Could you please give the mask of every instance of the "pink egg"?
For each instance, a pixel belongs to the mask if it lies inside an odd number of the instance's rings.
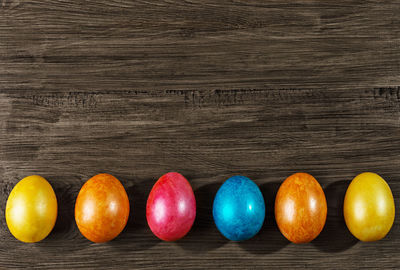
[[[171,172],[160,177],[153,187],[148,197],[146,209],[146,215],[148,224],[153,233],[159,238],[165,241],[175,241],[185,236],[191,228],[195,219],[196,213],[196,200],[191,186],[184,176],[175,172]]]

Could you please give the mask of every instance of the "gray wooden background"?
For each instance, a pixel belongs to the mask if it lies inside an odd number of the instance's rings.
[[[255,1],[251,0],[213,1],[129,1],[125,0],[69,1],[48,1],[0,0],[0,208],[3,213],[9,192],[18,181],[27,175],[40,174],[49,180],[56,192],[59,204],[59,216],[53,232],[42,243],[24,244],[10,236],[3,214],[0,218],[0,269],[34,267],[41,269],[103,268],[126,269],[251,269],[290,268],[400,268],[400,219],[396,217],[394,227],[384,240],[372,243],[357,242],[348,232],[342,217],[343,197],[349,181],[360,172],[369,171],[377,172],[390,184],[398,213],[400,205],[400,1]],[[74,222],[74,202],[81,185],[92,176],[102,172],[111,173],[121,180],[129,194],[132,210],[127,227],[119,237],[107,244],[93,244],[81,236]],[[288,175],[300,171],[309,172],[317,178],[325,190],[329,206],[327,223],[321,235],[310,244],[292,245],[279,233],[273,218],[274,196],[280,184]],[[253,179],[263,191],[267,207],[266,222],[261,232],[251,240],[239,243],[229,242],[222,237],[213,223],[211,209],[214,195],[223,181],[234,174],[243,174]],[[194,189],[198,206],[197,217],[193,228],[185,238],[175,243],[161,242],[149,230],[144,216],[147,196],[154,182],[167,171],[178,171],[188,178]]]

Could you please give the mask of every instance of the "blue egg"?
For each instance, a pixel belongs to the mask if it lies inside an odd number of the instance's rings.
[[[215,223],[220,232],[227,238],[234,241],[240,241],[250,239],[259,232],[263,224],[265,216],[265,204],[263,196],[258,186],[253,181],[246,177],[242,176],[233,176],[224,182],[216,194],[213,205],[213,215]]]

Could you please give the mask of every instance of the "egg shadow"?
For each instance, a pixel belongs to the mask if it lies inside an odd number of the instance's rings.
[[[196,218],[192,227],[188,234],[183,238],[177,241],[176,244],[182,247],[183,249],[193,253],[204,253],[218,248],[226,244],[228,240],[220,234],[214,222],[212,211],[214,198],[221,184],[222,183],[211,183],[200,187],[194,191],[196,202]]]
[[[60,238],[65,236],[69,234],[73,228],[75,224],[74,210],[75,206],[75,200],[76,196],[72,196],[71,187],[56,187],[55,192],[57,197],[58,209],[58,216],[53,230],[51,234],[52,237]]]
[[[52,184],[52,186],[57,198],[57,202],[58,210],[56,222],[54,227],[50,234],[43,240],[34,244],[37,247],[44,250],[49,253],[56,254],[76,250],[83,249],[89,246],[91,242],[86,240],[80,233],[76,225],[74,211],[76,198],[79,192],[79,186],[75,189],[73,185],[66,185],[67,180],[58,179],[60,180]],[[62,240],[64,244],[60,246],[60,240]]]
[[[344,220],[343,211],[344,197],[350,181],[338,181],[327,186],[324,190],[327,201],[328,209],[327,219],[324,228],[318,237],[314,240],[312,242],[319,250],[332,253],[344,251],[355,245],[358,241],[355,237],[352,236],[347,227]]]
[[[266,213],[264,222],[263,226],[257,235],[250,239],[242,242],[238,242],[239,246],[245,250],[254,254],[270,254],[278,251],[286,246],[290,243],[280,232],[275,220],[274,210],[275,200],[276,195],[281,184],[281,182],[268,182],[259,186],[264,198],[266,209]]]
[[[119,251],[146,250],[158,244],[160,241],[157,237],[153,235],[147,223],[146,214],[146,207],[148,194],[149,194],[154,183],[153,179],[151,180],[147,180],[137,184],[124,184],[130,203],[130,214],[126,225],[123,231],[114,239],[105,244]],[[133,183],[133,180],[128,180],[127,183]]]

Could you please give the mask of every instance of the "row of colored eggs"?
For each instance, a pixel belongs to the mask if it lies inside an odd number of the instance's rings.
[[[128,196],[121,182],[110,174],[99,174],[88,180],[81,189],[76,200],[75,209],[75,219],[80,232],[88,239],[94,242],[107,242],[118,236],[127,224],[130,208]],[[281,233],[289,240],[295,243],[303,243],[310,242],[319,235],[325,225],[327,214],[327,204],[323,189],[314,177],[306,173],[296,173],[287,178],[281,185],[275,199],[275,219]],[[376,173],[362,173],[353,179],[346,192],[344,203],[344,217],[348,228],[355,237],[363,241],[374,241],[385,237],[393,225],[395,213],[394,199],[388,184]],[[33,175],[22,179],[12,190],[7,201],[6,210],[6,222],[11,233],[19,240],[25,242],[36,242],[45,238],[54,227],[57,216],[57,198],[51,186],[42,176]],[[216,226],[225,237],[235,242],[249,239],[258,233],[264,223],[265,213],[265,202],[259,187],[249,178],[242,176],[233,176],[224,182],[215,196],[213,207],[213,215]],[[155,183],[148,197],[146,209],[147,222],[152,232],[159,238],[166,241],[175,241],[185,236],[193,225],[196,214],[196,201],[191,185],[180,173],[171,172],[164,175]]]

